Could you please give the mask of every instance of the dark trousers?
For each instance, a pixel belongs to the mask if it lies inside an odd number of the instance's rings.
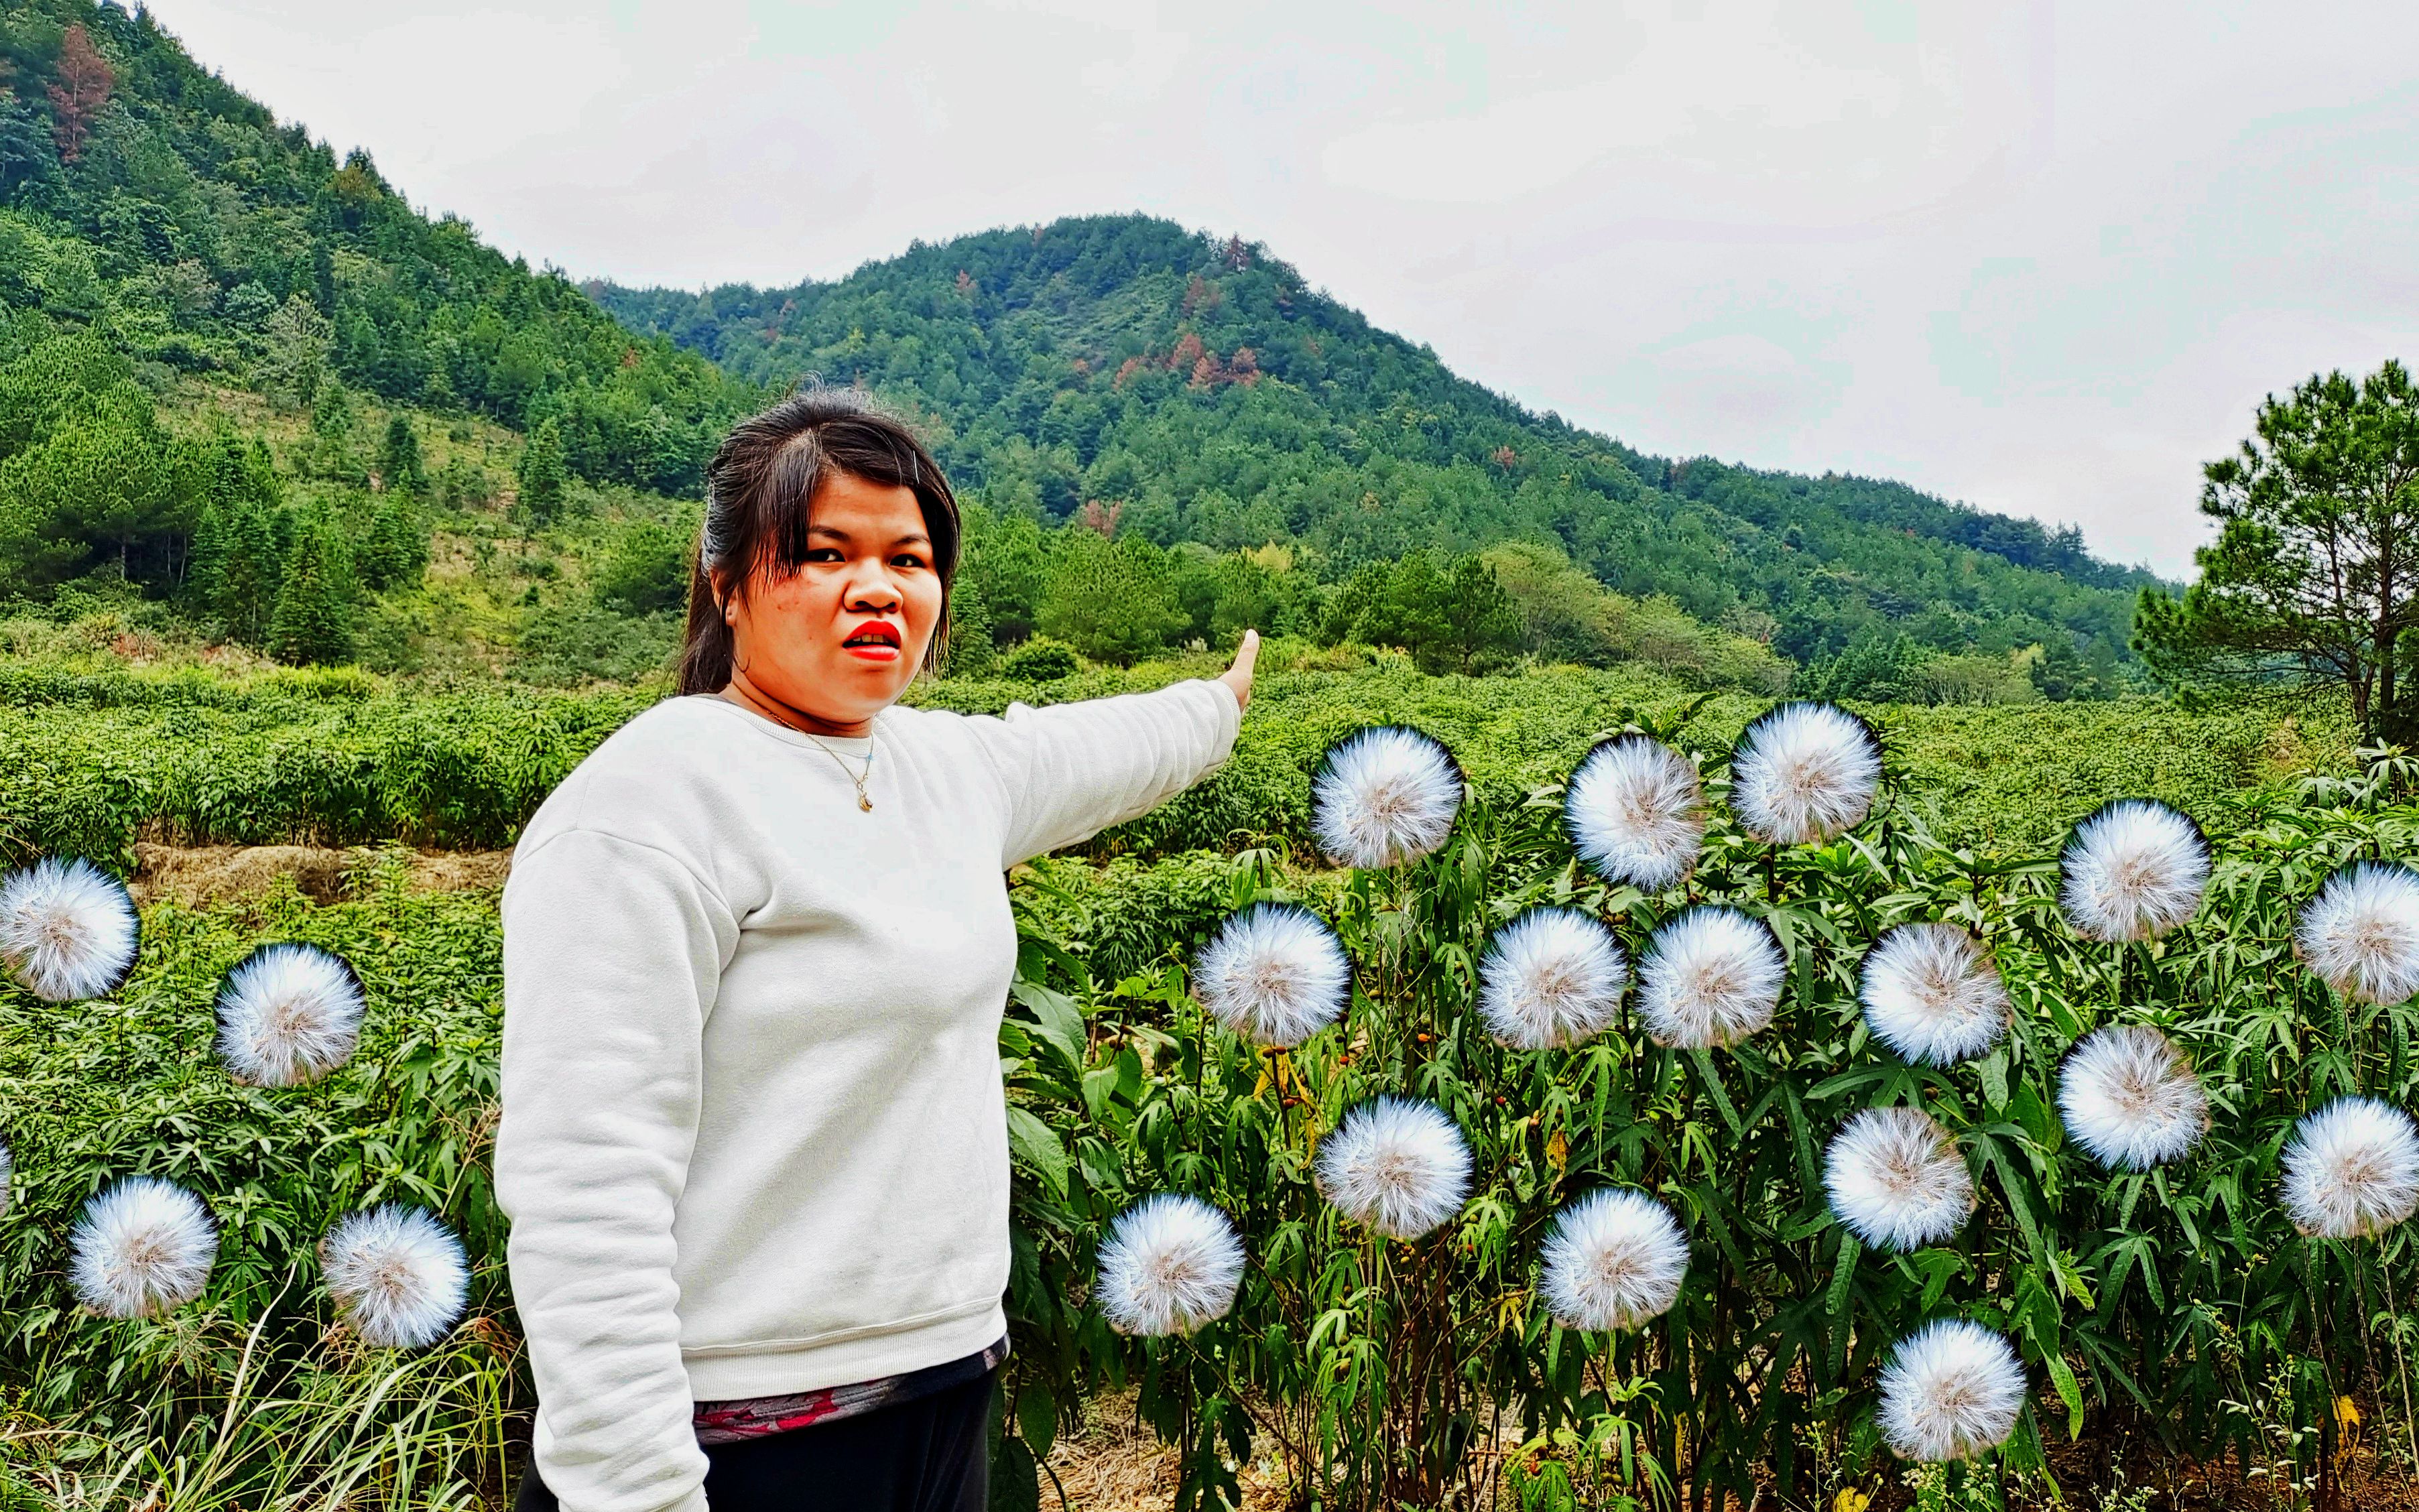
[[[988,1418],[996,1370],[921,1398],[736,1443],[706,1445],[710,1465],[703,1485],[711,1512],[985,1512],[988,1503]],[[512,1512],[559,1512],[559,1504],[531,1465],[523,1473]]]

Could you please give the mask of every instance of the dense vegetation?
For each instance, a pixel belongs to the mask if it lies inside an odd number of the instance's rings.
[[[1897,485],[1848,477],[1807,478],[1645,455],[1456,378],[1433,354],[1378,330],[1257,244],[1195,236],[1161,220],[1107,216],[964,237],[871,264],[837,282],[767,290],[734,285],[697,294],[591,285],[603,304],[639,329],[665,333],[750,380],[862,382],[940,421],[943,463],[997,509],[1056,522],[1115,510],[1118,527],[1165,547],[1187,541],[1223,551],[1288,542],[1315,559],[1327,579],[1425,547],[1474,550],[1509,538],[1552,543],[1614,590],[1639,599],[1665,594],[1696,620],[1749,635],[1802,665],[1841,656],[2044,647],[2061,688],[2100,689],[2119,678],[2134,593],[2149,576],[2091,561],[2073,533],[1949,505]]]

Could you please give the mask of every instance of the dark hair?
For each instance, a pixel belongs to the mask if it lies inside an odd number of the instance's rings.
[[[959,509],[947,479],[923,444],[901,421],[879,409],[859,391],[812,386],[733,425],[706,469],[706,508],[692,570],[685,642],[679,664],[680,693],[716,693],[730,682],[734,640],[716,592],[740,595],[759,564],[781,578],[795,574],[806,558],[811,501],[832,471],[915,492],[943,590],[943,610],[925,656],[925,668],[936,666],[946,650],[949,627],[948,601],[958,563],[961,533]]]

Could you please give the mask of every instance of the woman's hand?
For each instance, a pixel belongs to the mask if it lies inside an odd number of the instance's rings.
[[[1236,698],[1240,709],[1248,709],[1255,667],[1259,646],[1259,638],[1256,629],[1247,629],[1242,635],[1236,656],[1229,670],[1217,679],[1227,686]]]

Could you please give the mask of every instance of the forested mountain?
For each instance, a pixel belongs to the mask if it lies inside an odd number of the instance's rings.
[[[2122,655],[2134,593],[2150,576],[2091,560],[2074,533],[1947,503],[1894,484],[1843,476],[1804,477],[1646,455],[1456,378],[1433,352],[1379,330],[1256,243],[1197,236],[1163,220],[1117,215],[972,235],[867,265],[842,280],[768,290],[732,285],[700,293],[588,285],[598,302],[637,330],[664,334],[747,381],[860,381],[941,420],[943,461],[994,506],[1063,520],[1096,506],[1162,546],[1192,540],[1222,550],[1290,541],[1315,549],[1330,578],[1425,546],[1471,549],[1514,537],[1552,541],[1617,591],[1669,595],[1697,618],[1746,631],[1802,663],[1899,638],[1943,651],[2061,644],[2110,668]]]
[[[161,633],[249,647],[283,659],[573,680],[644,673],[675,640],[701,467],[726,424],[804,374],[868,384],[921,417],[973,509],[960,607],[966,671],[1035,639],[1025,670],[1046,672],[1071,653],[1117,663],[1257,625],[1308,641],[1400,646],[1424,667],[1480,671],[1518,660],[1652,661],[1705,686],[1930,700],[2094,696],[2123,687],[2134,573],[2091,561],[2073,538],[1874,481],[1802,478],[1645,455],[1489,393],[1317,290],[1262,247],[1138,217],[1097,217],[918,246],[833,284],[690,294],[578,285],[499,255],[460,220],[420,213],[362,152],[343,159],[195,63],[148,14],[90,0],[20,0],[0,13],[0,612],[68,617],[106,599]]]

